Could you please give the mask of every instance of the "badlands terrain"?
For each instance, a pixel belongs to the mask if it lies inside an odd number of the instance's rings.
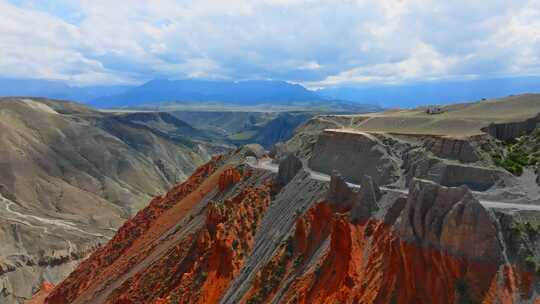
[[[0,303],[22,303],[36,292],[45,281],[57,285],[90,253],[109,240],[126,220],[133,216],[154,197],[165,193],[176,184],[184,181],[200,166],[210,160],[212,155],[230,151],[237,145],[253,141],[270,148],[275,142],[289,139],[298,125],[314,116],[318,112],[247,112],[243,111],[207,112],[166,112],[131,110],[101,111],[77,103],[39,98],[7,97],[0,100],[0,232]]]
[[[154,196],[165,191],[191,174],[195,168],[207,162],[212,154],[225,148],[220,145],[209,142],[201,132],[167,114],[147,113],[143,115],[131,114],[119,115],[105,114],[79,104],[42,99],[20,98],[2,98],[0,105],[0,303],[18,303],[31,296],[43,281],[58,282],[72,270],[80,259],[113,236],[117,228],[128,218],[139,210]],[[164,128],[168,129],[166,133],[159,130]]]
[[[55,288],[46,284],[30,303],[413,303],[538,303],[540,299],[540,191],[538,175],[540,136],[539,128],[540,95],[521,95],[502,99],[442,107],[442,114],[428,114],[422,109],[358,115],[324,115],[314,117],[296,129],[292,138],[275,146],[268,154],[260,145],[247,145],[214,157],[196,170],[185,182],[177,184],[166,194],[157,196],[143,209],[123,224],[111,240],[98,248]]]

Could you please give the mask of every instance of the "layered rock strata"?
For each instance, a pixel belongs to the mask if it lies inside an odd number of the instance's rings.
[[[397,173],[399,165],[396,159],[390,155],[382,142],[374,136],[368,133],[333,130],[328,129],[319,135],[308,163],[311,169],[328,174],[331,174],[333,170],[339,171],[347,181],[358,183],[362,175],[370,175],[377,184],[389,184],[397,180]]]
[[[530,303],[538,300],[538,278],[534,271],[530,271],[513,248],[522,243],[510,244],[501,227],[516,225],[514,216],[485,209],[466,187],[444,187],[430,181],[412,179],[409,194],[390,190],[381,190],[372,178],[363,175],[359,187],[350,187],[337,172],[329,182],[314,179],[304,170],[290,170],[290,165],[282,165],[278,174],[244,165],[236,153],[200,168],[193,177],[166,196],[155,200],[132,221],[126,223],[114,239],[84,262],[46,298],[45,303],[347,303]],[[279,180],[283,182],[277,193],[272,194],[273,184]]]

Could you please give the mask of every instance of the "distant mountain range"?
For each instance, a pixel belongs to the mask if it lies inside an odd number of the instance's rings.
[[[316,91],[320,96],[330,98],[365,103],[376,104],[386,107],[393,107],[408,108],[421,105],[434,104],[444,104],[457,102],[476,101],[483,99],[497,98],[526,93],[536,93],[540,92],[540,77],[519,77],[515,78],[505,78],[477,80],[420,82],[412,84],[357,88],[345,87],[324,89]]]
[[[94,100],[93,105],[101,107],[136,106],[159,102],[204,102],[208,101],[248,105],[267,103],[275,103],[280,104],[292,102],[320,101],[324,99],[313,91],[308,90],[301,85],[288,83],[283,81],[241,81],[237,82],[227,81],[181,80],[153,80],[140,86],[132,88],[121,94],[102,97]]]
[[[300,85],[281,81],[254,80],[244,81],[219,81],[197,80],[153,80],[138,86],[103,86],[81,87],[71,86],[61,82],[45,80],[30,80],[0,79],[0,96],[15,96],[44,97],[58,99],[64,99],[86,103],[100,108],[150,106],[163,103],[204,102],[228,103],[238,105],[275,104],[288,104],[294,102],[314,102],[328,100],[307,89]]]
[[[412,84],[363,87],[342,87],[317,90],[309,90],[300,85],[282,81],[260,80],[234,81],[184,80],[153,80],[137,86],[102,86],[80,87],[72,86],[62,82],[45,80],[30,80],[0,79],[0,96],[23,96],[73,100],[101,108],[154,106],[173,103],[181,104],[186,103],[209,102],[242,106],[250,106],[263,104],[286,105],[297,103],[314,104],[324,104],[330,102],[357,103],[377,105],[385,107],[412,107],[429,104],[440,104],[500,97],[516,94],[540,92],[540,77],[519,77],[481,80],[417,82]]]
[[[33,79],[28,80],[14,79],[0,79],[0,97],[20,96],[33,97],[42,97],[46,98],[68,100],[88,103],[98,98],[105,96],[120,94],[133,87],[130,86],[94,86],[82,87],[72,86],[60,81],[56,81]]]

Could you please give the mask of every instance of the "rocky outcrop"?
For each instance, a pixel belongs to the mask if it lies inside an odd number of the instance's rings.
[[[499,261],[487,258],[480,260],[457,256],[444,249],[421,243],[416,240],[405,240],[390,226],[373,218],[363,223],[351,223],[341,214],[331,214],[326,203],[314,205],[297,223],[293,244],[287,258],[281,264],[286,266],[273,287],[270,298],[263,292],[258,292],[267,301],[277,303],[440,303],[448,304],[463,303],[518,303],[532,301],[536,298],[531,292],[531,282],[535,282],[529,274],[521,272],[511,266],[502,267]],[[425,188],[423,195],[437,189]],[[461,192],[458,188],[452,195],[461,196]],[[399,197],[392,205],[400,203]],[[469,241],[461,235],[461,241]],[[470,242],[462,246],[473,246]],[[402,217],[406,216],[404,208]],[[469,232],[475,234],[475,229]]]
[[[536,176],[537,174],[536,181],[537,183],[540,187],[540,164],[535,170]]]
[[[403,159],[403,165],[406,183],[408,186],[414,178],[430,180],[445,186],[454,187],[463,185],[477,191],[484,191],[495,186],[509,186],[512,182],[512,176],[508,173],[499,169],[459,163],[447,161],[443,159],[429,156],[421,149],[412,149],[405,153]]]
[[[368,176],[362,176],[360,183],[359,198],[357,203],[353,207],[351,211],[351,219],[355,222],[363,222],[367,220],[380,208],[378,203],[382,196],[381,190],[380,190],[378,185],[374,182],[372,178]]]
[[[269,205],[269,186],[247,187],[236,195],[222,202],[211,203],[208,207],[204,225],[199,229],[195,230],[191,238],[185,238],[176,246],[164,254],[152,265],[140,272],[109,295],[104,303],[113,304],[128,300],[132,303],[153,303],[157,300],[173,303],[181,295],[184,303],[217,303],[221,298],[226,290],[229,283],[241,270],[254,243],[254,237],[262,214]]]
[[[246,157],[247,156],[252,156],[257,158],[258,159],[264,156],[266,153],[265,149],[260,145],[258,144],[247,144],[249,145],[244,145],[241,149],[241,151],[244,151]]]
[[[395,223],[395,229],[402,239],[430,247],[439,248],[458,256],[463,256],[470,259],[486,259],[497,261],[501,260],[501,250],[498,239],[497,231],[494,222],[486,209],[475,199],[470,191],[466,187],[450,188],[441,186],[432,182],[415,179],[411,183],[408,200],[400,219]]]
[[[468,138],[464,138],[460,139],[458,138],[436,137],[428,137],[424,139],[423,144],[425,149],[431,152],[435,155],[442,158],[456,160],[467,163],[479,161],[481,159],[477,154],[473,145],[472,139]]]
[[[139,218],[138,224],[122,229],[116,238],[86,261],[48,296],[46,303],[50,304],[92,301],[98,303],[372,303],[380,304],[393,303],[509,303],[534,302],[539,290],[537,276],[508,259],[506,241],[502,236],[500,219],[481,205],[466,187],[448,188],[426,180],[412,179],[410,193],[379,188],[374,180],[366,176],[360,176],[360,187],[349,184],[338,174],[333,174],[330,182],[312,177],[305,171],[285,174],[288,182],[273,194],[271,190],[278,177],[269,170],[249,168],[236,159],[216,167],[210,165],[188,181],[192,186],[181,185],[168,196],[167,209],[147,219]],[[220,181],[229,180],[233,170],[245,170],[251,173],[241,175],[230,191],[220,192]],[[165,200],[160,198],[151,204],[153,210]],[[191,190],[179,195],[173,194],[184,188]],[[533,238],[534,226],[527,226],[530,231]]]
[[[288,154],[284,159],[280,161],[279,166],[278,173],[276,177],[275,182],[276,187],[282,187],[289,183],[294,177],[303,167],[301,160],[297,158],[294,154]]]
[[[537,126],[540,121],[540,115],[526,120],[521,122],[515,122],[503,123],[491,124],[487,127],[481,130],[500,140],[506,141],[514,139],[520,136],[528,134],[534,130]]]
[[[176,186],[163,197],[159,196],[153,199],[148,206],[140,211],[123,225],[108,243],[94,252],[91,256],[80,264],[77,269],[68,276],[59,287],[57,287],[47,299],[46,303],[71,303],[75,297],[87,290],[92,284],[96,284],[105,280],[111,280],[146,257],[144,248],[148,247],[169,229],[175,226],[190,212],[195,212],[195,207],[203,198],[205,191],[210,191],[201,185],[206,182],[206,187],[219,188],[219,181],[222,171],[216,172],[222,164],[222,157],[215,157],[208,163],[198,168],[190,178],[185,182]],[[169,218],[163,215],[172,213]],[[159,225],[154,225],[159,218]],[[182,206],[178,206],[179,202],[183,202]]]
[[[374,136],[370,134],[360,132],[335,130],[325,130],[318,138],[309,161],[309,167],[314,170],[328,174],[335,170],[341,173],[346,180],[356,183],[360,182],[361,176],[366,175],[371,176],[376,183],[382,185],[394,182],[397,178],[396,174],[399,167],[396,160],[391,156],[383,143]]]
[[[455,187],[464,185],[473,190],[483,191],[496,186],[510,186],[512,178],[508,173],[498,169],[485,168],[473,166],[469,166],[454,164],[444,165],[444,170],[438,181],[441,185],[452,187]]]
[[[242,174],[238,169],[234,168],[228,168],[221,173],[219,180],[219,188],[220,192],[224,191],[232,185],[233,185],[240,181],[242,177]]]
[[[374,182],[372,178],[368,176],[361,176],[360,187],[356,192],[348,185],[340,174],[335,171],[331,176],[331,178],[326,196],[325,201],[331,203],[333,210],[340,212],[350,211],[350,217],[353,222],[363,222],[370,218],[379,208],[378,203],[382,196],[383,195],[378,185]]]
[[[358,203],[359,199],[358,193],[353,192],[349,187],[341,175],[336,171],[334,171],[331,176],[329,187],[328,191],[326,195],[326,201],[332,203],[336,210],[347,211],[351,209],[353,205],[355,205]]]

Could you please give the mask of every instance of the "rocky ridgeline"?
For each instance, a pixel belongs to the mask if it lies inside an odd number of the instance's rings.
[[[487,210],[474,197],[468,187],[448,187],[438,184],[435,172],[448,179],[448,167],[457,163],[446,163],[436,153],[464,157],[468,148],[455,148],[457,144],[441,143],[401,145],[387,138],[327,131],[315,148],[309,167],[325,160],[337,162],[347,156],[375,161],[381,155],[394,164],[362,163],[370,168],[357,172],[347,166],[345,174],[337,167],[329,182],[313,178],[303,167],[302,160],[293,153],[283,154],[277,174],[245,165],[244,159],[265,157],[258,147],[245,147],[213,161],[197,170],[187,182],[177,186],[168,194],[155,200],[135,218],[124,225],[115,238],[88,259],[45,299],[47,304],[96,301],[102,303],[363,303],[533,303],[540,291],[536,267],[540,268],[540,254],[535,249],[540,242],[532,226],[518,223],[526,215]],[[409,194],[379,187],[378,180],[385,180],[384,168],[410,170],[412,165],[424,166],[420,156],[428,151],[426,172],[432,181],[410,176]],[[400,163],[399,153],[418,156]],[[348,186],[349,175],[353,175],[359,187]],[[341,149],[351,139],[353,148]],[[391,148],[406,147],[397,152]]]
[[[310,168],[316,171],[331,174],[333,170],[338,170],[346,180],[359,184],[363,175],[371,176],[375,183],[382,185],[392,184],[399,187],[408,187],[414,178],[418,178],[430,180],[445,186],[454,186],[465,185],[474,190],[483,191],[496,187],[510,187],[516,184],[511,174],[493,165],[484,149],[486,144],[482,138],[465,138],[467,139],[422,136],[416,137],[401,137],[388,134],[369,134],[351,131],[324,130],[319,136],[307,161]],[[307,154],[298,151],[294,152],[297,156]]]
[[[470,259],[489,259],[500,263],[502,249],[499,245],[498,234],[493,218],[485,208],[475,199],[470,191],[465,187],[450,188],[441,186],[432,182],[420,180],[413,180],[410,187],[407,203],[399,218],[393,226],[402,239],[418,243],[424,246],[442,249],[456,256],[463,256]]]
[[[341,175],[335,170],[332,175],[330,180],[329,187],[325,200],[329,202],[333,203],[337,210],[349,211],[352,207],[358,203],[359,199],[359,194],[350,189],[345,181]]]
[[[276,187],[280,188],[286,185],[295,177],[298,172],[302,169],[303,165],[300,159],[293,154],[288,154],[284,159],[280,161],[278,173],[275,182]]]
[[[458,256],[462,256],[473,259],[490,259],[500,263],[502,249],[499,245],[498,235],[493,216],[476,200],[468,188],[464,187],[448,188],[429,181],[416,179],[411,182],[410,190],[405,204],[399,204],[400,197],[387,198],[384,204],[401,208],[398,215],[392,215],[397,221],[392,225],[401,239],[415,243],[425,247],[431,247],[444,250]],[[335,211],[340,212],[350,211],[352,222],[364,222],[373,217],[380,208],[379,203],[383,195],[379,188],[368,175],[363,177],[360,189],[356,192],[352,190],[336,171],[332,176],[326,196],[326,201],[331,203]],[[384,210],[380,217],[389,217]]]
[[[162,303],[463,303],[515,303],[530,302],[536,299],[538,277],[526,267],[527,263],[518,252],[521,243],[509,244],[509,236],[503,236],[499,227],[514,225],[512,216],[486,210],[465,187],[445,187],[430,181],[415,179],[411,181],[409,194],[380,188],[373,178],[363,174],[359,179],[360,187],[350,187],[338,170],[329,182],[313,179],[302,167],[302,161],[291,154],[281,160],[278,174],[246,166],[240,159],[254,155],[244,148],[198,170],[187,182],[189,190],[181,195],[169,194],[152,203],[153,209],[165,202],[166,209],[152,215],[142,229],[133,224],[126,224],[117,237],[79,266],[77,270],[48,296],[44,303]],[[173,192],[187,187],[179,184]],[[129,242],[121,241],[130,235]]]
[[[369,176],[364,175],[361,179],[360,183],[359,200],[357,204],[352,207],[351,214],[351,219],[355,222],[362,222],[368,220],[374,213],[378,211],[380,207],[379,207],[378,203],[382,196],[381,190],[380,190],[378,185],[374,182],[372,178]]]

